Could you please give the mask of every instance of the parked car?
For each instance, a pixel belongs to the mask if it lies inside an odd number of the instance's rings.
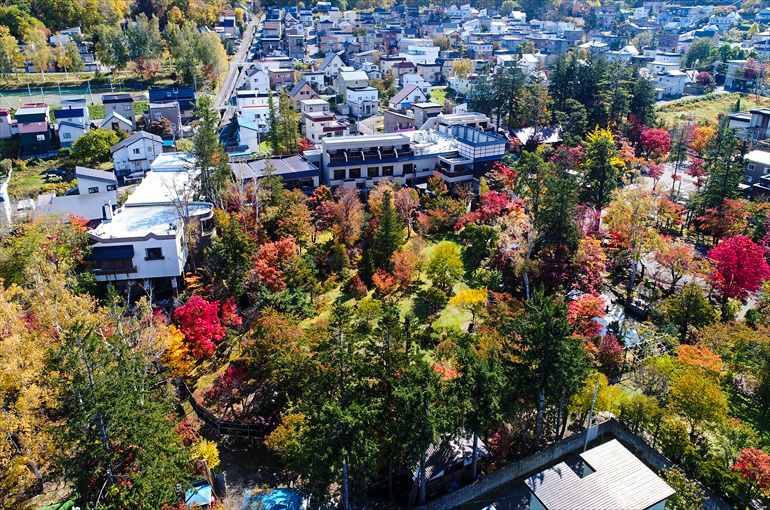
[[[45,175],[48,177],[53,176],[57,176],[61,178],[62,178],[67,175],[67,171],[63,169],[50,169],[45,172]]]

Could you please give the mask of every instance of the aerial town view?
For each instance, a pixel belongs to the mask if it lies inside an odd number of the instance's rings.
[[[1,0],[0,19],[0,509],[79,510],[379,510],[741,510],[770,508],[770,0],[698,0],[613,2],[608,0],[475,0],[471,3],[351,0],[281,2],[259,0]]]

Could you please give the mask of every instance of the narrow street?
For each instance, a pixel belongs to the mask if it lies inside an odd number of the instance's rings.
[[[261,23],[262,15],[260,14],[253,18],[249,24],[245,32],[238,50],[230,64],[227,74],[214,101],[214,107],[225,114],[222,117],[222,122],[228,122],[234,112],[233,108],[229,103],[239,76],[242,69],[247,60],[256,30],[257,26]]]

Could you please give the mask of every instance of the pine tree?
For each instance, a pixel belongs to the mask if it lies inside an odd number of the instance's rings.
[[[585,147],[585,163],[583,168],[582,193],[582,199],[586,202],[594,204],[596,208],[602,209],[610,202],[610,195],[617,185],[618,165],[622,164],[618,157],[613,135],[609,130],[597,129],[587,136]]]
[[[212,247],[205,251],[206,262],[213,271],[217,279],[223,283],[228,294],[237,298],[244,294],[243,278],[250,267],[255,248],[253,241],[243,229],[236,216],[230,215],[227,219],[227,225],[216,238]]]
[[[721,208],[725,199],[735,199],[740,197],[740,191],[739,186],[743,176],[743,153],[737,151],[738,145],[736,134],[736,129],[728,127],[728,118],[726,115],[720,122],[716,134],[707,147],[703,167],[709,175],[703,195],[705,208]]]
[[[224,147],[219,141],[217,126],[219,122],[219,114],[213,107],[213,100],[208,96],[201,96],[198,102],[197,110],[200,120],[197,132],[194,139],[194,152],[200,172],[199,177],[202,192],[208,200],[220,203],[224,184],[230,173],[230,168]]]
[[[393,271],[393,264],[391,260],[393,253],[397,251],[403,243],[404,239],[403,232],[404,227],[401,218],[396,212],[393,206],[392,195],[390,191],[386,190],[383,195],[382,204],[380,208],[380,212],[377,218],[377,226],[374,233],[373,257],[375,266],[389,272]]]
[[[542,201],[543,205],[540,217],[540,227],[543,233],[543,242],[558,249],[566,248],[572,251],[576,249],[580,237],[575,218],[576,213],[575,209],[578,203],[577,186],[574,178],[566,169],[547,176],[545,183],[545,192]]]

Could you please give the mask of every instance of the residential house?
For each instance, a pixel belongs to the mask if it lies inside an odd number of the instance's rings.
[[[758,184],[761,178],[769,174],[770,172],[770,152],[759,150],[752,150],[744,157],[744,171],[743,182],[747,184]]]
[[[121,183],[127,178],[131,179],[142,177],[144,173],[150,170],[152,162],[163,152],[162,147],[162,140],[160,136],[143,131],[139,131],[114,145],[110,148],[114,165],[115,173]]]
[[[289,96],[296,110],[300,110],[300,101],[318,98],[319,96],[307,81],[299,81],[292,89],[289,94]]]
[[[580,454],[576,462],[562,462],[526,479],[525,484],[530,489],[529,508],[540,510],[553,510],[567,508],[617,508],[663,510],[667,499],[677,492],[672,488],[616,439],[614,439]]]
[[[328,111],[318,111],[316,112],[308,112],[303,114],[306,138],[313,143],[318,143],[322,138],[344,136],[349,135],[349,126],[340,122]]]
[[[191,87],[178,87],[180,88],[149,89],[149,99],[150,103],[163,104],[178,102],[178,107],[181,112],[188,112],[193,110],[196,106],[195,90]]]
[[[276,52],[280,52],[283,46],[283,44],[280,37],[276,36],[263,36],[259,40],[261,53],[264,55],[271,55]]]
[[[175,298],[190,256],[190,226],[197,226],[195,235],[201,239],[194,244],[199,247],[206,246],[213,231],[213,203],[191,201],[195,188],[197,171],[194,157],[187,153],[166,153],[158,156],[152,164],[150,171],[129,197],[121,208],[109,216],[97,227],[89,231],[91,252],[87,259],[91,262],[90,270],[97,281],[110,282],[130,291],[135,284],[143,293],[151,293],[160,300],[165,296]]]
[[[117,129],[130,133],[134,130],[132,121],[115,112],[111,112],[105,119],[101,120],[98,126],[99,128],[116,130]]]
[[[326,55],[319,67],[319,70],[324,73],[327,78],[332,79],[336,78],[340,72],[340,68],[345,65],[341,57],[336,53],[332,53]]]
[[[379,90],[370,86],[364,86],[362,87],[350,87],[346,88],[345,98],[345,102],[350,108],[352,116],[366,116],[376,114],[379,110]]]
[[[415,120],[413,111],[409,110],[409,111],[402,112],[390,110],[386,110],[383,112],[384,122],[384,133],[395,133],[405,131],[410,131],[415,129]]]
[[[406,61],[394,63],[390,68],[390,73],[399,83],[401,78],[401,77],[407,74],[414,74],[416,70],[416,66],[413,62]]]
[[[330,107],[329,103],[325,100],[321,99],[308,99],[300,101],[300,109],[301,113],[318,112],[326,112],[330,111]]]
[[[389,105],[391,109],[399,111],[409,109],[415,103],[427,102],[427,95],[416,85],[407,85],[389,100]]]
[[[657,73],[653,78],[655,85],[656,93],[658,100],[665,98],[678,98],[682,96],[687,77],[687,74],[678,70],[670,70]]]
[[[25,103],[16,111],[15,116],[21,140],[22,152],[25,155],[38,155],[47,153],[54,149],[54,140],[49,126],[50,116],[50,109],[48,105],[44,103]]]
[[[57,121],[57,133],[61,148],[70,148],[77,139],[88,131],[91,125],[89,113],[85,99],[61,100],[61,110],[53,110],[54,117]]]
[[[105,111],[105,117],[109,117],[112,112],[118,113],[124,118],[129,120],[131,124],[131,130],[136,129],[135,116],[134,99],[130,94],[124,93],[119,94],[106,94],[102,96],[102,101]]]
[[[272,70],[268,70],[270,86],[274,90],[279,87],[288,88],[294,86],[294,80],[295,74],[293,69],[288,69]]]
[[[320,169],[303,156],[299,155],[293,155],[254,160],[243,163],[230,163],[234,179],[239,183],[245,183],[261,179],[265,174],[265,168],[269,165],[273,166],[271,175],[281,177],[283,185],[288,189],[299,189],[309,194],[320,185]]]
[[[312,85],[315,84],[317,90],[323,90],[325,83],[325,74],[321,71],[306,71],[302,73],[302,75],[305,81],[306,81]]]
[[[297,34],[295,35],[287,35],[288,56],[291,58],[303,59],[305,57],[306,51],[305,41],[304,34]]]
[[[753,80],[746,80],[743,71],[748,60],[729,60],[727,63],[727,68],[725,76],[724,89],[743,89],[753,84]]]
[[[181,132],[182,119],[179,102],[157,103],[150,102],[148,105],[148,110],[145,114],[145,126],[149,128],[153,123],[163,118],[167,119],[171,122],[172,137],[177,138]]]
[[[118,207],[118,181],[116,175],[111,172],[76,166],[74,176],[77,181],[78,185],[74,193],[58,196],[54,193],[45,193],[38,196],[35,210],[39,213],[60,215],[66,217],[73,215],[79,217],[96,224],[111,215],[114,209]]]
[[[337,86],[336,86],[338,93],[343,95],[343,100],[347,100],[347,89],[352,88],[356,88],[367,87],[369,84],[369,79],[365,72],[361,71],[344,71],[339,73],[337,80]]]
[[[423,77],[417,74],[406,74],[401,77],[401,86],[405,87],[409,85],[416,85],[423,93],[427,97],[431,92],[432,88],[431,84],[424,80]]]
[[[6,108],[0,108],[0,139],[6,139],[11,138],[14,133],[14,128],[16,128],[16,132],[18,132],[18,127],[14,121],[12,121],[10,114],[10,110]]]
[[[270,77],[267,71],[253,67],[246,70],[244,74],[245,79],[248,89],[262,93],[268,93],[270,86]]]
[[[478,59],[484,59],[488,58],[492,56],[493,46],[491,41],[472,41],[468,43],[468,51],[471,58]]]
[[[231,39],[235,39],[240,37],[240,31],[236,24],[235,16],[220,16],[219,23],[216,28],[219,28],[226,38]]]
[[[425,492],[427,497],[435,497],[444,492],[447,488],[467,481],[471,474],[471,465],[473,461],[474,449],[474,442],[472,436],[461,435],[455,438],[450,438],[431,444],[425,452]],[[420,481],[419,466],[414,470],[413,477],[414,482],[409,495],[409,506],[417,504]],[[478,460],[491,457],[492,453],[483,441],[479,439],[475,452]]]
[[[412,105],[412,110],[414,118],[414,123],[416,128],[421,129],[429,119],[436,117],[442,113],[443,105],[430,102],[423,102],[421,103],[416,103]]]
[[[237,90],[235,96],[235,104],[239,109],[248,106],[269,106],[269,93],[261,93],[254,91]]]
[[[420,75],[426,81],[431,84],[438,84],[441,79],[441,65],[438,63],[424,63],[417,65],[416,74]]]

